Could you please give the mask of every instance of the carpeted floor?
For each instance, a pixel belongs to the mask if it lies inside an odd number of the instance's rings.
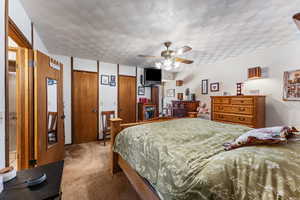
[[[62,182],[62,200],[69,200],[77,199],[84,200],[139,200],[139,197],[123,173],[119,173],[112,177],[109,170],[109,158],[110,144],[107,144],[104,148],[103,143],[97,142],[92,142],[83,144],[66,146],[66,153],[64,170]]]

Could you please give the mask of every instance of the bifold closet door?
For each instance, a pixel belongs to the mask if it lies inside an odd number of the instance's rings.
[[[136,122],[136,77],[130,76],[119,75],[118,90],[118,114],[119,118],[123,119],[123,123],[127,123]]]
[[[73,70],[73,91],[72,104],[73,126],[73,143],[77,144],[89,142],[97,140],[98,132],[97,133],[98,113],[98,86],[97,88],[98,80],[97,76],[99,75],[95,72],[91,72],[79,71]]]

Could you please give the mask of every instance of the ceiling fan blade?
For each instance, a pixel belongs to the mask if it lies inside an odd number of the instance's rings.
[[[181,58],[176,57],[175,60],[176,62],[180,62],[186,64],[192,64],[194,61]]]
[[[158,58],[162,58],[160,56],[156,56],[144,55],[138,55],[138,57],[145,58],[155,58],[153,59]]]
[[[184,53],[192,50],[192,48],[188,46],[184,46],[176,50],[176,54],[179,55],[183,54]]]

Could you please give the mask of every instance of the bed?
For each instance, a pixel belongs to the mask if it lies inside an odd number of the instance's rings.
[[[295,200],[300,198],[300,142],[292,142],[282,145],[244,147],[230,151],[224,151],[222,144],[232,140],[251,128],[243,126],[226,124],[197,118],[186,119],[160,120],[154,123],[147,123],[121,124],[122,119],[112,119],[112,161],[112,174],[122,169],[142,199],[171,200],[229,199],[238,200],[248,199],[255,200],[286,199]]]

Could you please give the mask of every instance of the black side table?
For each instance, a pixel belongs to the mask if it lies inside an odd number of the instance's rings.
[[[0,200],[37,200],[60,199],[61,195],[61,189],[60,189],[63,170],[64,162],[63,160],[57,162],[45,165],[30,169],[17,172],[17,177],[14,179],[4,184],[4,189],[0,195]],[[38,176],[44,172],[47,176],[47,180],[41,184],[30,188],[28,188],[25,184],[21,185],[17,185],[31,178],[33,178]]]

